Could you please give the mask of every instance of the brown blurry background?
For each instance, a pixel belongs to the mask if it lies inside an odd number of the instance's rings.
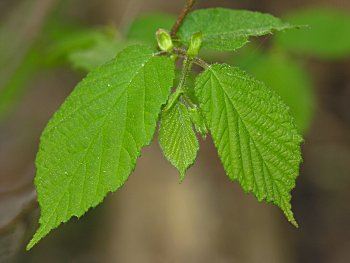
[[[307,66],[315,83],[317,102],[317,109],[309,132],[302,147],[304,160],[293,196],[292,206],[300,226],[297,230],[285,219],[282,212],[271,204],[258,203],[252,195],[246,195],[237,183],[230,182],[221,165],[211,140],[202,141],[198,159],[194,166],[190,169],[183,183],[179,185],[177,172],[162,156],[157,141],[143,150],[135,171],[122,189],[109,195],[101,205],[90,211],[79,220],[73,219],[52,232],[28,253],[24,248],[36,229],[39,213],[35,199],[33,179],[35,173],[34,162],[40,134],[48,120],[81,77],[68,69],[46,70],[34,79],[19,106],[0,126],[0,262],[50,263],[67,262],[174,263],[180,262],[193,263],[272,263],[279,262],[350,263],[350,61],[343,59],[330,62],[308,58]],[[114,24],[123,32],[125,28],[135,17],[148,11],[162,11],[176,14],[182,7],[184,1],[146,0],[72,0],[66,1],[65,16],[91,25]],[[21,54],[40,31],[47,16],[61,0],[30,0],[32,9],[25,9],[24,14],[13,27],[17,35],[14,41],[13,63],[20,59]],[[229,1],[201,0],[195,8],[214,6],[243,8],[271,13],[279,17],[288,11],[315,4],[325,4],[342,9],[350,10],[350,0],[298,0],[290,1],[268,0]],[[0,0],[0,17],[7,16],[25,1],[18,0]]]

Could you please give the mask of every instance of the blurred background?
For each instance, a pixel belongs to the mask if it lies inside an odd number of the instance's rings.
[[[292,201],[293,209],[300,228],[296,229],[285,219],[283,213],[271,204],[260,203],[251,195],[245,194],[237,182],[230,182],[221,165],[211,139],[200,141],[201,147],[197,161],[189,171],[183,183],[179,184],[177,171],[162,156],[157,140],[143,150],[135,170],[125,185],[115,193],[109,194],[103,203],[80,219],[73,219],[52,232],[28,253],[25,247],[37,227],[39,213],[33,182],[35,171],[34,162],[40,135],[48,120],[82,77],[90,70],[111,58],[128,43],[141,42],[154,45],[153,35],[158,26],[169,30],[184,1],[139,0],[0,0],[0,262],[36,263],[45,262],[82,262],[163,263],[167,262],[206,263],[278,263],[310,262],[345,263],[350,262],[350,21],[350,0],[298,0],[290,1],[268,0],[199,0],[195,8],[218,7],[241,8],[271,13],[289,22],[310,27],[255,39],[245,48],[235,53],[201,52],[207,61],[220,61],[241,67],[276,90],[288,105],[305,140],[302,148],[304,160]]]

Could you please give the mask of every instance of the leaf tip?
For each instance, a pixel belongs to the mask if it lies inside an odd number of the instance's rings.
[[[179,182],[180,184],[183,183],[184,179],[185,179],[186,171],[185,170],[181,170],[181,172],[179,169]]]
[[[26,247],[26,251],[28,251],[32,249],[38,242],[38,239],[34,236],[27,245]]]
[[[291,209],[290,209],[286,211],[284,211],[284,213],[286,216],[288,220],[295,228],[299,228],[299,226],[297,222]]]
[[[49,233],[51,229],[53,229],[54,228],[43,227],[43,224],[41,223],[40,227],[39,227],[34,235],[27,245],[26,248],[27,251],[31,250],[35,245]]]
[[[299,227],[299,225],[293,216],[292,218],[288,218],[288,220],[294,227],[298,229]]]

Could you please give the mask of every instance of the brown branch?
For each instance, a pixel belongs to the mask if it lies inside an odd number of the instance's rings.
[[[173,26],[171,30],[171,35],[174,39],[175,38],[178,31],[183,22],[183,21],[189,12],[190,12],[196,1],[197,0],[186,0],[186,3],[178,17],[177,20]]]

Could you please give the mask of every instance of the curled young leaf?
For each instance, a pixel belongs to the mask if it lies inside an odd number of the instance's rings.
[[[179,99],[169,110],[162,112],[161,121],[159,132],[159,142],[165,156],[180,172],[180,181],[184,179],[186,171],[194,162],[196,158],[199,147],[198,140],[194,131],[193,128],[190,114],[187,108]]]

